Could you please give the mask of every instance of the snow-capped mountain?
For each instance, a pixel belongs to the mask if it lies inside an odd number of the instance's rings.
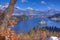
[[[52,9],[43,11],[39,10],[35,10],[31,8],[22,9],[19,7],[15,7],[14,10],[13,15],[24,15],[22,14],[31,15],[53,15],[57,13],[60,13],[60,11],[58,10],[56,10]],[[0,11],[4,11],[8,6],[8,4],[6,5],[0,5]]]
[[[45,12],[49,15],[52,15],[60,13],[60,11],[59,10],[51,9],[49,10],[48,10]]]
[[[4,11],[8,6],[8,4],[3,4],[5,5],[0,5],[0,11]]]

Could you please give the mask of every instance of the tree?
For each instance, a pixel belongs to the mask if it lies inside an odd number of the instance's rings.
[[[11,17],[14,10],[14,6],[16,2],[16,0],[10,0],[10,2],[8,8],[6,9],[7,10],[3,12],[4,16],[2,24],[0,27],[1,27],[1,31],[7,30],[6,29],[8,26],[7,27],[8,23],[8,22]]]
[[[30,31],[28,33],[31,38],[34,36],[34,32],[31,28]]]

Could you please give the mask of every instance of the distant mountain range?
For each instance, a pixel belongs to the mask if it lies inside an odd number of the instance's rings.
[[[43,11],[39,10],[35,10],[28,8],[24,9],[18,8],[20,7],[15,7],[14,10],[13,15],[24,15],[22,14],[31,15],[49,15],[47,16],[51,15],[49,16],[60,13],[60,11],[58,10],[56,10],[52,9]],[[0,5],[0,11],[2,12],[8,7],[7,3],[6,5]]]
[[[60,18],[60,13],[56,14],[53,14],[55,15],[48,17],[50,18],[57,17],[55,18]]]
[[[60,13],[56,14],[53,15],[48,17],[49,19],[57,22],[60,22]]]

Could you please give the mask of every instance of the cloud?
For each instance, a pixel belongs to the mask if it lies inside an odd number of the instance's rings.
[[[3,9],[3,7],[4,6],[0,5],[0,9]]]
[[[20,10],[26,10],[18,6],[16,6],[14,7]]]
[[[21,0],[22,3],[27,2],[27,0]]]
[[[44,1],[41,1],[41,4],[48,4]]]
[[[21,9],[19,6],[16,6],[16,8]]]
[[[2,10],[8,7],[8,4],[1,4],[0,6],[0,10],[1,8]]]
[[[33,8],[29,7],[25,8],[28,9],[33,10]]]
[[[48,10],[54,9],[52,8],[56,5],[53,4],[51,4],[47,6]]]
[[[48,8],[48,10],[51,10],[52,9],[49,5]]]

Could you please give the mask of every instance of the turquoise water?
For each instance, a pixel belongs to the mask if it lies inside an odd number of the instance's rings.
[[[45,18],[30,18],[28,19],[23,21],[19,21],[14,27],[15,32],[18,33],[23,32],[27,32],[32,28],[36,26],[42,27],[41,26],[43,27],[44,26],[55,26],[60,27],[60,22],[56,22],[49,20],[51,19]],[[43,20],[47,22],[47,24],[42,24],[38,23],[42,20]]]

